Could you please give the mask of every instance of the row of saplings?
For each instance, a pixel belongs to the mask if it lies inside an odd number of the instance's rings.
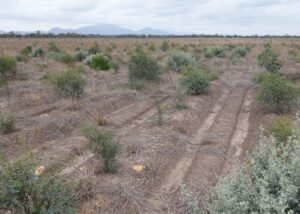
[[[46,172],[37,170],[37,163],[31,158],[27,160],[17,161],[2,168],[0,174],[0,211],[10,210],[15,213],[72,213],[76,212],[77,201],[81,198],[76,192],[71,190],[76,188],[76,184],[71,185],[67,183],[61,178]],[[182,71],[184,74],[180,81],[182,87],[185,87],[187,92],[191,94],[200,94],[204,93],[213,77],[210,73],[197,69],[196,61],[190,54],[179,52],[170,56],[167,61],[168,67],[176,71]],[[111,133],[97,127],[91,127],[83,128],[83,133],[87,136],[91,150],[95,153],[96,158],[102,159],[104,172],[111,173],[117,171],[116,158],[121,147],[117,140]],[[57,95],[65,98],[80,99],[84,94],[84,87],[86,82],[80,69],[70,69],[50,76],[49,79]],[[158,64],[156,60],[141,51],[137,51],[132,57],[129,63],[129,84],[136,85],[140,81],[157,81],[162,73],[162,66]],[[8,85],[8,81],[16,74],[16,62],[12,57],[0,56],[0,67],[1,81],[4,85]],[[14,129],[13,119],[1,117],[1,121],[0,129],[3,134],[11,133]]]
[[[279,116],[273,122],[268,133],[272,133],[268,138],[266,131],[262,128],[258,146],[254,150],[246,159],[236,172],[220,180],[212,190],[207,199],[201,202],[188,191],[184,185],[181,189],[182,197],[188,208],[191,213],[210,213],[217,214],[221,213],[228,214],[237,213],[241,214],[256,213],[300,213],[300,118],[298,113],[294,122],[287,116]],[[254,81],[260,85],[257,97],[257,99],[271,110],[282,115],[288,112],[298,104],[299,93],[299,89],[280,72],[281,64],[278,59],[278,56],[270,44],[266,44],[263,50],[258,57],[258,62],[260,66],[264,67],[266,71],[260,73],[254,77]]]
[[[251,158],[250,166],[245,163],[233,178],[220,182],[214,190],[205,205],[188,202],[191,212],[198,213],[202,210],[210,210],[210,213],[245,213],[254,212],[263,213],[267,212],[280,213],[284,212],[295,213],[299,210],[299,181],[297,171],[299,167],[299,147],[300,141],[297,126],[293,128],[289,120],[282,119],[275,123],[272,130],[275,136],[268,139],[262,138],[261,145]],[[0,205],[2,210],[10,210],[17,213],[74,213],[79,196],[70,190],[75,188],[66,184],[59,177],[35,171],[37,165],[30,161],[23,161],[11,164],[1,170],[0,179]],[[285,77],[279,74],[280,65],[276,55],[268,44],[258,58],[260,65],[265,67],[269,72],[258,75],[254,80],[261,84],[258,99],[280,113],[286,112],[297,102],[298,90]],[[203,94],[209,85],[209,82],[215,78],[211,73],[199,69],[195,60],[190,54],[182,52],[175,52],[168,57],[166,61],[167,66],[174,71],[183,73],[180,79],[180,92],[192,94]],[[116,158],[121,146],[111,133],[94,127],[87,127],[82,130],[89,140],[90,147],[97,157],[103,159],[104,172],[115,172],[117,168],[116,163]],[[162,67],[150,56],[141,51],[136,51],[129,63],[129,82],[134,85],[140,81],[156,81],[162,73]],[[78,99],[83,95],[85,82],[79,71],[70,70],[50,77],[56,93],[60,96]],[[186,105],[179,94],[177,108],[185,108]]]

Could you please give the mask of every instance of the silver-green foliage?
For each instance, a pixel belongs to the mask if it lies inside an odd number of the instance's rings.
[[[298,116],[293,128],[293,134],[289,139],[287,143],[278,144],[278,140],[272,136],[268,138],[262,134],[260,138],[260,142],[258,147],[241,168],[231,177],[221,180],[213,190],[207,205],[208,210],[212,213],[244,214],[253,213],[300,213],[300,120]]]
[[[166,61],[168,67],[174,71],[179,71],[183,69],[184,67],[193,66],[197,66],[197,62],[195,58],[189,53],[181,51],[175,51],[169,56],[168,57]]]
[[[180,190],[181,192],[181,196],[184,202],[187,206],[190,212],[194,214],[200,214],[201,212],[201,210],[197,199],[193,197],[193,195],[187,190],[185,185],[182,185]]]
[[[204,54],[206,58],[214,58],[212,57],[224,58],[226,54],[225,53],[225,48],[222,46],[218,46],[210,48],[207,49],[206,47],[205,52]]]

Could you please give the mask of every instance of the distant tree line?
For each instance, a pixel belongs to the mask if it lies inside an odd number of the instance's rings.
[[[144,34],[140,35],[133,34],[115,35],[106,35],[92,34],[82,35],[84,34],[70,33],[57,34],[49,33],[42,33],[39,31],[35,32],[37,33],[31,33],[23,34],[12,32],[11,32],[0,34],[0,38],[300,38],[300,35],[287,35],[289,34],[283,35],[236,35],[238,34],[232,35],[210,34],[195,34],[177,35],[173,34],[163,35],[155,35],[147,34],[149,35]]]

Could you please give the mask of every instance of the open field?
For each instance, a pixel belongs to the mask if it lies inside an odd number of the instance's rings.
[[[268,132],[270,124],[276,115],[255,100],[258,87],[252,80],[253,75],[263,69],[258,66],[257,57],[266,42],[271,42],[282,64],[281,72],[291,77],[299,85],[300,65],[300,39],[167,39],[171,45],[170,50],[162,51],[160,47],[164,39],[145,38],[141,39],[117,38],[87,38],[83,39],[73,38],[50,39],[40,38],[8,38],[0,40],[0,54],[16,56],[27,45],[41,47],[46,51],[50,41],[54,41],[59,48],[68,53],[73,54],[76,48],[88,48],[97,43],[103,53],[118,61],[120,66],[118,70],[97,71],[81,62],[67,64],[45,57],[30,58],[25,62],[17,62],[17,75],[9,84],[9,98],[5,88],[0,88],[0,113],[15,115],[16,132],[0,135],[0,152],[3,163],[8,161],[13,162],[31,154],[38,157],[40,165],[45,166],[47,172],[60,175],[75,183],[80,182],[85,184],[84,195],[77,212],[85,213],[189,213],[187,205],[182,199],[180,189],[183,183],[189,192],[203,202],[210,189],[218,180],[236,169],[249,151],[257,144],[259,135],[259,126],[263,125]],[[141,90],[128,89],[128,62],[136,47],[140,47],[164,66],[166,57],[172,52],[172,47],[192,54],[201,68],[211,71],[218,77],[211,82],[206,94],[188,96],[186,103],[188,108],[180,110],[176,108],[175,94],[179,78],[181,74],[167,69],[158,81],[147,82],[145,88]],[[113,174],[104,173],[102,169],[102,161],[97,160],[88,145],[88,139],[82,134],[81,129],[84,123],[96,123],[115,134],[122,147],[117,159],[118,171]],[[52,74],[60,72],[70,66],[81,67],[83,76],[86,81],[85,92],[82,98],[78,100],[66,99],[56,96],[47,77]],[[239,45],[250,47],[249,52],[243,57],[233,60],[230,48],[225,48],[225,57],[205,57],[205,47]],[[137,172],[132,167],[138,164],[145,166],[144,170]],[[294,116],[298,108],[294,107],[287,115]]]

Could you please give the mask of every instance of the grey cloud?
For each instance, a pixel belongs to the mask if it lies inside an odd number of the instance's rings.
[[[2,0],[0,11],[0,29],[9,30],[33,30],[40,29],[44,30],[56,26],[69,28],[92,24],[103,23],[111,23],[134,29],[146,27],[158,28],[171,31],[180,32],[210,33],[243,34],[276,34],[300,34],[298,27],[300,20],[300,1],[296,0],[190,0],[126,0],[31,0]]]

